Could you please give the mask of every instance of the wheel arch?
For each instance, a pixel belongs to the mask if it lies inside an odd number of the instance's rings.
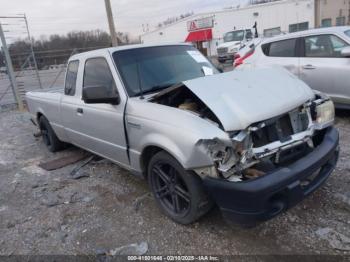
[[[37,122],[39,122],[39,120],[43,115],[44,117],[44,114],[40,112],[37,112],[36,117]]]
[[[141,143],[143,146],[141,150],[139,155],[135,158],[133,163],[135,164],[144,176],[147,171],[148,163],[154,155],[160,151],[164,151],[174,158],[185,170],[192,170],[196,168],[211,166],[213,163],[211,157],[198,146],[197,147],[196,143],[199,139],[195,136],[193,137],[189,136],[185,137],[177,135],[175,140],[162,134],[150,134],[143,137]]]
[[[147,178],[147,175],[148,165],[153,156],[162,151],[168,154],[175,159],[182,165],[183,165],[179,158],[174,152],[170,152],[169,150],[159,145],[153,144],[149,144],[151,145],[147,145],[142,151],[140,158],[140,165],[142,173],[145,178]]]
[[[48,120],[44,113],[43,112],[43,111],[40,107],[36,113],[36,120],[38,124],[41,117],[44,117]]]

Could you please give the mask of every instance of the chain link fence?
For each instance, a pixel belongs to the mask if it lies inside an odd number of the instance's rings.
[[[71,55],[78,53],[106,47],[107,46],[97,46],[95,47],[79,48],[51,50],[49,51],[34,52],[37,65],[37,70],[34,64],[32,52],[24,53],[13,53],[10,49],[10,54],[14,69],[19,93],[22,100],[25,102],[25,92],[42,89],[61,88],[64,84],[64,80],[67,61]],[[10,79],[8,75],[6,67],[1,67],[0,76],[0,108],[3,109],[12,108],[16,106],[16,102],[11,85]]]
[[[72,32],[62,36],[54,35],[34,41],[31,37],[26,16],[24,14],[13,16],[0,16],[0,48],[0,110],[16,107],[17,102],[21,100],[25,103],[25,93],[33,90],[57,88],[62,88],[64,84],[64,79],[67,61],[72,54],[108,47],[110,44],[110,38],[108,34],[102,31],[98,30],[82,32]]]

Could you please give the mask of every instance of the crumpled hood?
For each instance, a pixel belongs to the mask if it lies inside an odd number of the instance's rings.
[[[242,42],[238,41],[231,41],[233,42],[228,42],[219,44],[218,47],[219,48],[227,48],[232,47],[236,46],[234,47],[239,47],[239,44]]]
[[[272,118],[279,115],[286,113],[296,108],[314,97],[313,91],[303,82],[298,79],[283,68],[260,68],[258,69],[249,69],[236,71],[199,78],[183,82],[184,85],[188,88],[209,107],[218,118],[226,131],[242,130],[254,123]]]

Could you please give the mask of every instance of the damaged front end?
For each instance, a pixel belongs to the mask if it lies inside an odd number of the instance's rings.
[[[214,167],[196,169],[195,172],[200,175],[221,178],[233,182],[239,182],[261,177],[278,169],[289,165],[300,159],[311,152],[322,142],[326,129],[334,123],[334,105],[330,99],[316,94],[316,100],[308,102],[297,108],[285,114],[263,121],[250,125],[247,129],[235,132],[229,132],[230,142],[222,141],[218,139],[206,140],[199,140],[196,146],[200,147],[203,150],[213,159]]]
[[[184,167],[198,174],[202,179],[204,188],[219,207],[223,215],[228,221],[249,226],[272,218],[303,200],[322,185],[332,173],[337,163],[339,152],[339,132],[332,126],[334,121],[334,105],[329,98],[315,92],[293,76],[276,69],[257,69],[253,71],[235,72],[191,80],[164,90],[149,98],[150,102],[186,111],[184,114],[178,114],[186,120],[178,124],[191,133],[188,140],[176,135],[178,143],[185,147],[188,161]],[[194,117],[189,117],[188,113],[198,116],[201,120]],[[170,111],[175,114],[175,110]]]
[[[311,96],[307,102],[301,102],[301,105],[285,113],[272,118],[256,122],[252,121],[247,128],[237,131],[227,132],[234,121],[241,123],[237,126],[243,127],[243,123],[248,116],[252,118],[258,119],[246,104],[241,108],[237,108],[232,104],[222,104],[226,101],[217,102],[219,98],[227,99],[227,95],[232,95],[231,99],[235,98],[237,103],[241,102],[231,92],[223,93],[216,98],[213,90],[208,94],[200,89],[191,89],[189,85],[179,84],[166,89],[152,97],[149,101],[187,111],[211,123],[227,133],[228,137],[224,140],[217,138],[198,140],[195,146],[204,154],[208,155],[215,165],[202,168],[195,168],[195,172],[202,177],[206,176],[223,179],[232,182],[245,181],[260,177],[293,163],[314,150],[321,142],[326,129],[334,123],[334,105],[330,99],[319,93]],[[265,116],[273,113],[264,107],[258,107],[256,114],[264,112]],[[233,120],[228,121],[231,111]],[[276,105],[271,105],[271,108],[277,110]],[[242,114],[245,118],[239,118]],[[274,100],[275,104],[280,101]],[[262,91],[257,88],[257,92]],[[224,109],[228,110],[225,114]]]

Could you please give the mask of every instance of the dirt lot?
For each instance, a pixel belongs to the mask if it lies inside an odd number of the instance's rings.
[[[28,114],[13,111],[0,114],[0,255],[25,254],[97,254],[113,250],[121,246],[143,242],[147,243],[147,254],[224,254],[350,254],[350,113],[338,112],[336,124],[341,134],[341,155],[338,167],[325,186],[305,201],[286,213],[256,228],[248,230],[228,226],[221,217],[219,212],[216,208],[195,224],[188,226],[180,226],[163,216],[150,195],[146,182],[121,169],[107,161],[92,162],[83,169],[90,175],[75,181],[69,174],[75,165],[49,172],[37,167],[40,162],[59,157],[77,149],[72,148],[57,154],[49,153],[41,140],[34,137],[35,127],[30,123]]]

